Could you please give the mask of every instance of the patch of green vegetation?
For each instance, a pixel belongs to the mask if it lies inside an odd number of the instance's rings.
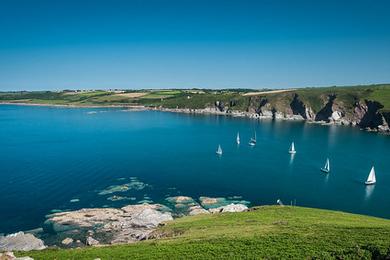
[[[216,92],[214,93],[206,92],[204,93],[182,93],[173,97],[160,100],[152,103],[156,106],[162,106],[168,108],[179,108],[200,109],[208,107],[213,107],[217,101],[222,102],[226,106],[233,110],[246,110],[248,103],[248,98],[244,97],[240,94],[231,92],[225,93]],[[145,99],[142,103],[147,104],[150,100]]]
[[[115,92],[99,90],[95,91],[67,91],[59,92],[41,91],[27,92],[23,91],[19,92],[0,92],[0,102],[34,103],[60,105],[128,105],[142,105],[150,107],[180,108],[199,109],[209,107],[213,107],[217,100],[221,102],[231,110],[247,111],[251,108],[257,108],[261,99],[266,98],[272,107],[281,112],[287,112],[290,108],[290,104],[293,98],[296,93],[305,105],[311,107],[315,113],[319,112],[327,101],[330,95],[336,95],[335,103],[344,108],[346,113],[352,113],[355,102],[364,102],[365,99],[379,102],[384,106],[382,111],[390,112],[390,84],[385,85],[374,85],[342,87],[301,88],[292,91],[276,93],[261,93],[257,95],[245,96],[243,94],[254,91],[249,89],[240,90],[234,89],[215,90],[199,89],[189,89],[145,90],[125,91],[126,94],[133,93],[145,93],[145,95],[121,95]]]
[[[390,112],[390,87],[388,86],[384,86],[382,87],[378,87],[368,95],[368,99],[377,101],[383,105],[385,107],[381,110],[388,112]]]
[[[183,92],[180,90],[163,90],[159,91],[152,91],[148,94],[140,98],[145,99],[163,99],[173,97],[173,96],[181,94]]]
[[[252,259],[266,258],[285,259],[335,259],[369,259],[377,257],[383,257],[390,254],[390,221],[383,219],[365,216],[325,210],[297,207],[263,206],[249,212],[191,216],[177,219],[158,229],[155,235],[166,237],[161,239],[141,242],[135,244],[93,248],[86,248],[69,250],[57,249],[20,253],[16,255],[28,255],[36,259],[92,259],[96,258],[107,259],[230,259],[239,259],[243,258]]]
[[[286,112],[286,109],[290,108],[290,103],[292,102],[294,93],[292,92],[287,92],[289,93],[271,94],[265,94],[264,96],[274,109],[275,108],[277,111]]]

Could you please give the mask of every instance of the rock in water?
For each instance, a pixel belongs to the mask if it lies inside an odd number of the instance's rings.
[[[40,250],[44,249],[46,247],[41,239],[36,238],[34,235],[30,234],[26,234],[23,232],[19,232],[17,233],[16,233],[5,236],[0,237],[0,251],[21,251]]]
[[[233,212],[242,212],[247,210],[249,208],[245,205],[241,204],[229,204],[229,205],[216,208],[209,209],[210,212],[212,213],[216,213]]]
[[[166,200],[172,203],[189,203],[194,201],[191,197],[185,196],[176,196],[174,197],[170,197],[166,198]]]

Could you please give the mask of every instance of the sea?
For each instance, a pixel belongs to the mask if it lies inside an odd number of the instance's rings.
[[[0,232],[4,234],[40,228],[49,213],[95,207],[122,207],[129,204],[150,203],[166,204],[171,196],[190,196],[197,202],[201,196],[223,198],[226,202],[245,203],[249,206],[281,204],[320,208],[390,218],[390,136],[362,131],[355,127],[312,124],[299,121],[285,121],[259,120],[212,115],[198,115],[153,111],[137,111],[119,108],[71,108],[10,105],[0,105]],[[375,167],[377,184],[368,186],[364,184],[372,166]],[[326,174],[320,171],[328,157],[330,161],[330,173]],[[296,155],[288,154],[291,142],[295,143]],[[257,146],[247,145],[256,132]],[[219,144],[223,151],[222,155],[215,154]],[[240,144],[235,141],[239,132]]]

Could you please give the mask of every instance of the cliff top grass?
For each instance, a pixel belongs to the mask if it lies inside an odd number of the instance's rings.
[[[36,259],[93,259],[97,258],[106,259],[225,259],[230,258],[234,259],[243,258],[253,259],[266,258],[303,259],[312,258],[327,259],[339,257],[343,259],[369,259],[373,257],[384,256],[390,253],[390,220],[326,210],[285,206],[262,206],[248,212],[190,216],[177,219],[160,228],[156,232],[156,236],[162,238],[126,245],[73,249],[48,249],[41,251],[18,253],[17,255],[28,255]]]
[[[232,109],[243,111],[247,110],[251,103],[251,99],[258,97],[266,97],[272,106],[279,111],[284,111],[287,107],[288,109],[294,94],[298,94],[301,100],[312,108],[314,112],[318,112],[326,102],[329,95],[334,94],[337,96],[336,101],[344,106],[348,109],[352,109],[355,102],[367,100],[377,101],[383,105],[382,111],[390,111],[390,84],[384,84],[380,85],[371,85],[340,87],[300,88],[289,91],[283,91],[276,94],[274,89],[267,93],[266,90],[257,91],[246,89],[230,89],[218,90],[196,89],[177,89],[155,90],[126,90],[124,94],[116,91],[106,91],[102,90],[92,91],[65,91],[59,92],[41,91],[25,92],[27,91],[11,92],[0,92],[0,102],[29,103],[33,103],[53,105],[74,105],[78,106],[97,105],[129,105],[162,106],[168,108],[183,108],[200,109],[213,106],[216,101],[221,101]],[[235,106],[230,106],[232,101]]]

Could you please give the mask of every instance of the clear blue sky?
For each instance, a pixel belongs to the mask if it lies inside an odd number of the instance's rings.
[[[192,0],[142,0],[136,1],[102,0],[85,1],[61,0],[0,0],[0,90],[25,90],[79,88],[185,88],[192,87],[215,88],[276,88],[379,83],[390,82],[390,1],[357,0],[351,1],[302,1]]]

